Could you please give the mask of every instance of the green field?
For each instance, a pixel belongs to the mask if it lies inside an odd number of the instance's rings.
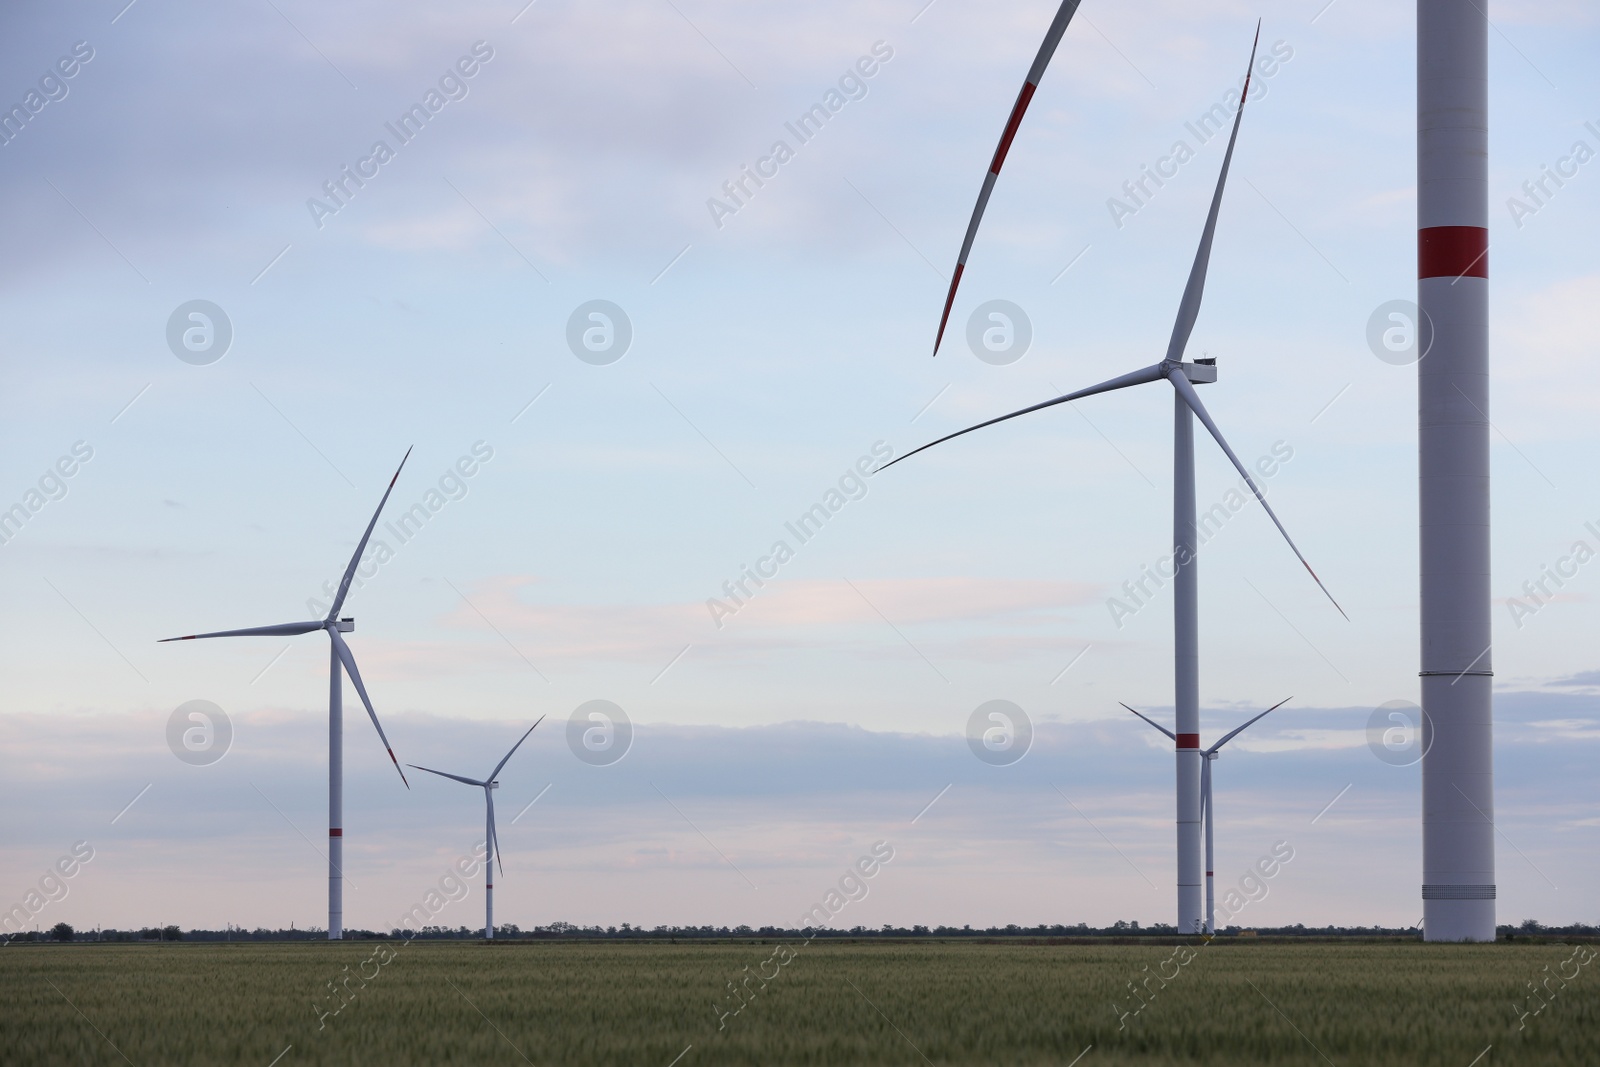
[[[759,941],[683,944],[613,942],[14,945],[0,951],[0,1060],[6,1064],[271,1064],[442,1064],[601,1064],[694,1067],[705,1064],[1071,1064],[1197,1064],[1592,1065],[1600,1062],[1600,961],[1576,963],[1572,947],[1523,943],[1474,946],[1219,941],[1210,945]],[[737,1015],[727,986],[749,974],[748,993]],[[1542,978],[1555,995],[1530,1003],[1528,984]],[[1143,1009],[1128,983],[1147,980]]]

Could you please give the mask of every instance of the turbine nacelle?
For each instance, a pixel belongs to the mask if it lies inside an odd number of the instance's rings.
[[[1192,362],[1174,361],[1163,363],[1164,370],[1180,369],[1189,382],[1193,384],[1206,384],[1215,383],[1218,379],[1218,372],[1215,359],[1200,359]]]

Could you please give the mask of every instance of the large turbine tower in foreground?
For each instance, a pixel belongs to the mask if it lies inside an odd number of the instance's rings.
[[[166,639],[162,642],[245,636],[295,636],[321,630],[330,638],[329,739],[328,939],[342,939],[342,856],[343,832],[342,810],[343,778],[342,674],[348,674],[403,783],[405,778],[373,707],[350,648],[342,635],[354,630],[354,619],[339,617],[358,566],[384,506],[410,453],[409,449],[390,482],[343,575],[326,619],[206,633]]]
[[[907,453],[886,467],[952,438],[1029,413],[1101,393],[1165,380],[1174,390],[1174,649],[1178,930],[1185,932],[1203,932],[1201,845],[1201,797],[1203,756],[1199,745],[1199,635],[1193,420],[1199,419],[1250,488],[1292,550],[1322,591],[1332,599],[1269,505],[1251,473],[1232,450],[1197,395],[1193,384],[1217,381],[1214,360],[1187,362],[1182,359],[1200,308],[1219,210],[1248,91],[1256,51],[1253,43],[1245,85],[1193,266],[1183,295],[1165,357],[1159,363],[1110,380],[964,429]]]
[[[1424,755],[1422,761],[1424,935],[1429,941],[1491,941],[1495,938],[1490,563],[1487,224],[1487,19],[1480,0],[1419,0],[1417,7],[1417,68],[1419,284],[1418,363],[1421,680]]]

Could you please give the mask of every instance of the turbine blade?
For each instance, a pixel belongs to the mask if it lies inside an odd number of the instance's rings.
[[[1259,20],[1243,90],[1206,223],[1176,319],[1166,356],[1167,361],[1176,361],[1181,359],[1195,324],[1201,303],[1218,215],[1248,92],[1259,37],[1260,25]]]
[[[395,756],[376,714],[367,692],[351,651],[339,632],[335,629],[329,627],[328,632],[338,656],[353,684],[370,718],[405,785],[409,790],[409,785]]]
[[[1283,700],[1255,716],[1223,737],[1207,750],[1208,755],[1216,752],[1233,738],[1257,721],[1289,701],[1293,697]]]
[[[498,842],[497,829],[494,814],[494,808],[491,789],[485,788],[488,810],[488,818],[490,834],[494,856],[502,877],[504,873],[500,849]]]
[[[933,446],[974,431],[1036,411],[1089,396],[1159,380],[1165,376],[1163,365],[1157,364],[1060,397],[989,420],[945,436],[911,451],[874,470],[874,474]]]
[[[407,764],[415,769],[422,770],[466,784],[474,786],[483,787],[486,783],[461,776],[456,775],[413,764]]]
[[[362,555],[389,496],[411,451],[409,447],[386,490],[353,555],[342,578],[326,621],[333,621],[337,617],[348,594],[349,588]]]
[[[1201,772],[1201,808],[1202,818],[1209,824],[1211,820],[1211,760],[1203,758]]]
[[[999,173],[1028,106],[1057,47],[1079,5],[1080,0],[1063,0],[1048,30],[1011,111],[982,186],[965,234],[942,313],[934,350],[936,356],[942,340],[961,278],[976,234]]]
[[[1124,703],[1119,702],[1120,705],[1143,720],[1150,725],[1171,739],[1176,743],[1176,738],[1175,734]]]
[[[502,759],[487,780],[493,782],[514,753],[539,724],[545,716],[541,716]]]
[[[1240,473],[1291,549],[1325,595],[1347,621],[1349,617],[1327,589],[1298,548],[1271,507],[1254,479],[1228,444],[1181,369],[1173,366],[1168,377],[1178,392],[1216,441],[1236,469]]]
[[[254,636],[293,636],[324,629],[324,623],[320,621],[310,621],[205,633],[157,640],[159,643],[225,637]]]

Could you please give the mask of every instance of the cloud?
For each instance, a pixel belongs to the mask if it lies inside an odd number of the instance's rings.
[[[1600,686],[1600,669],[1582,672],[1563,678],[1550,681],[1545,684],[1550,686],[1561,687],[1589,687]]]
[[[507,922],[786,923],[868,842],[888,839],[899,853],[867,922],[1071,922],[1123,917],[1170,922],[1171,756],[1132,721],[1038,722],[1033,750],[1019,763],[1000,769],[976,761],[962,736],[878,732],[838,723],[803,721],[744,728],[638,723],[632,750],[609,768],[583,765],[567,750],[565,720],[556,715],[539,728],[504,771],[497,806],[507,863],[502,912]],[[275,710],[234,717],[234,749],[212,767],[183,766],[165,749],[165,711],[151,709],[130,715],[0,716],[0,745],[16,754],[0,801],[31,811],[2,850],[9,871],[40,869],[75,840],[89,840],[98,853],[56,914],[77,925],[280,923],[321,921],[325,861],[314,845],[325,810],[325,724],[320,714]],[[1330,747],[1315,723],[1346,723],[1362,709],[1320,708],[1263,724],[1250,745],[1230,746],[1218,770],[1218,870],[1240,869],[1276,838],[1293,841],[1306,881],[1283,883],[1282,921],[1386,922],[1413,906],[1415,889],[1377,877],[1356,890],[1332,875],[1354,856],[1405,881],[1415,861],[1416,773],[1379,763],[1359,746]],[[356,926],[384,926],[481,832],[482,800],[470,790],[429,778],[404,791],[366,725],[347,720],[346,767],[347,907]],[[1558,881],[1587,877],[1593,850],[1570,851],[1561,836],[1583,826],[1594,801],[1585,782],[1600,736],[1577,728],[1554,749],[1535,737],[1568,731],[1569,722],[1533,718],[1543,701],[1521,693],[1499,701],[1508,725],[1497,745],[1497,814],[1524,854]],[[485,772],[524,728],[518,722],[456,719],[413,713],[385,717],[400,758],[467,775]],[[1562,916],[1534,904],[1514,863],[1500,875],[1506,906],[1553,920]],[[1207,732],[1236,722],[1239,711],[1206,711]],[[472,924],[482,903],[461,906],[459,922]],[[1551,795],[1542,786],[1558,779],[1574,786]]]
[[[901,627],[1002,622],[1012,625],[1044,625],[1071,608],[1097,602],[1097,588],[1083,583],[956,577],[920,579],[774,580],[757,590],[737,616],[727,621],[726,655],[783,648],[832,646],[845,641],[844,627],[884,627],[884,620]],[[479,581],[465,592],[470,603],[458,604],[441,621],[449,628],[490,634],[490,626],[513,635],[539,658],[666,660],[688,641],[705,641],[718,636],[705,603],[580,605],[537,601],[542,579],[533,575],[505,575]],[[1008,636],[963,639],[945,646],[963,656],[980,657],[988,651],[1003,651],[1010,657],[1041,651],[1061,651],[1062,641]]]

